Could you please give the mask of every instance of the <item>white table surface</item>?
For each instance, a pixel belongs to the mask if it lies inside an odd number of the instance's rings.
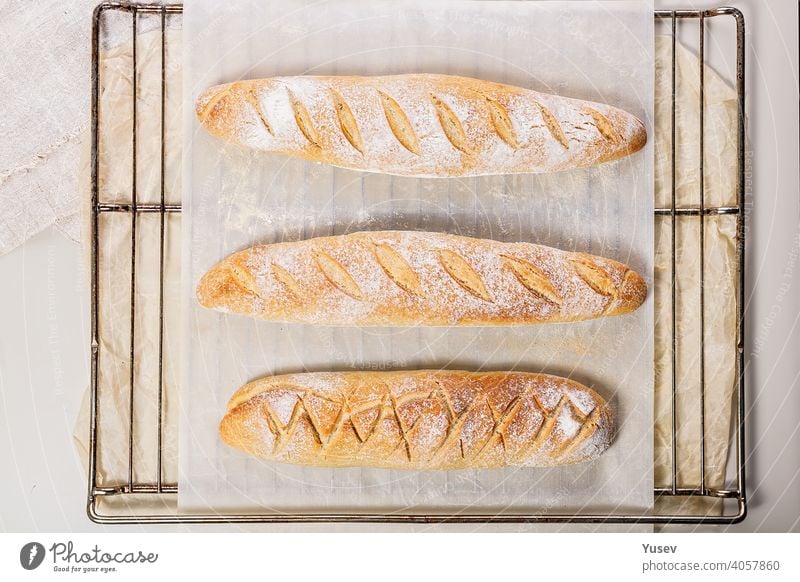
[[[742,524],[720,528],[688,528],[715,531],[800,531],[800,328],[800,181],[798,177],[798,5],[796,0],[733,0],[726,3],[744,10],[748,29],[747,48],[748,115],[752,178],[752,205],[748,211],[747,318],[747,452],[749,516]],[[177,529],[163,526],[101,526],[91,523],[85,515],[86,477],[72,441],[73,427],[89,377],[89,279],[81,248],[51,229],[40,234],[6,256],[0,256],[0,424],[0,467],[4,468],[0,486],[0,531],[148,531]],[[657,1],[658,8],[709,8],[724,2]]]

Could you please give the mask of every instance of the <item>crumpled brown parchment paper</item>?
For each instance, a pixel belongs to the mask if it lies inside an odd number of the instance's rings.
[[[98,481],[104,485],[123,484],[128,480],[130,399],[130,266],[131,216],[126,213],[104,213],[100,220],[99,281],[100,360],[98,370]],[[735,377],[736,220],[734,216],[709,217],[705,224],[705,458],[707,487],[724,487],[731,429],[732,399]],[[134,345],[136,395],[133,406],[133,477],[136,482],[156,483],[158,460],[158,387],[160,214],[142,214],[137,219],[135,340]],[[700,479],[700,225],[697,218],[681,218],[676,225],[676,327],[678,336],[676,365],[677,477],[678,487],[697,487]],[[106,51],[101,54],[100,192],[102,201],[130,201],[131,192],[131,47],[129,43]],[[672,482],[671,415],[672,356],[671,287],[671,225],[669,217],[656,217],[655,434],[655,487],[669,487]],[[163,401],[161,424],[163,483],[177,483],[179,325],[180,311],[180,215],[172,214],[165,219]],[[705,70],[705,205],[711,206],[736,204],[736,93],[712,69]],[[138,38],[139,82],[137,165],[138,201],[158,203],[160,199],[160,95],[161,35],[147,32]],[[678,44],[677,61],[676,169],[676,205],[699,205],[699,59],[687,49]],[[656,37],[656,207],[671,206],[671,39]],[[180,82],[170,82],[166,97],[166,202],[179,202],[181,189]],[[720,512],[722,503],[687,499],[658,499],[656,512]],[[134,507],[116,500],[106,506],[108,511],[177,511],[173,500],[143,499]],[[181,79],[180,31],[167,32],[167,70],[170,79]],[[73,433],[76,445],[88,463],[89,390]],[[90,163],[87,149],[80,167],[84,182],[84,244],[89,257]]]

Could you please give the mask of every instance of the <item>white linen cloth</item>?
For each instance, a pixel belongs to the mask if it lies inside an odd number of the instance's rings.
[[[4,98],[3,113],[0,117],[0,255],[7,253],[52,224],[68,238],[77,242],[80,235],[78,205],[82,199],[79,194],[79,160],[89,133],[92,11],[100,0],[40,0],[33,2],[22,0],[0,0],[0,40],[5,58],[0,66],[0,92]],[[116,46],[131,39],[130,27],[106,27],[106,33],[101,39],[103,47]],[[155,22],[142,22],[141,32],[155,26]]]

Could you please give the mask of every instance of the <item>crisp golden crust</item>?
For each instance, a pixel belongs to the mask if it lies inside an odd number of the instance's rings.
[[[417,371],[413,372],[333,372],[296,374],[263,378],[241,388],[233,396],[218,430],[224,443],[261,458],[295,464],[336,467],[355,466],[416,470],[439,469],[496,468],[507,466],[550,466],[576,463],[595,459],[609,447],[614,435],[614,411],[595,391],[571,380],[548,375],[516,372]]]
[[[642,277],[616,261],[581,253],[574,253],[527,243],[508,243],[436,233],[401,231],[374,231],[253,247],[226,258],[205,274],[197,286],[197,299],[204,307],[276,321],[290,321],[329,325],[389,326],[501,325],[575,321],[628,313],[642,305],[648,290]]]
[[[643,123],[634,116],[611,106],[544,94],[512,86],[456,76],[425,74],[389,76],[286,77],[241,81],[209,88],[196,99],[196,114],[203,127],[219,138],[248,147],[275,152],[342,167],[390,174],[437,177],[562,171],[607,162],[640,150],[648,139]]]

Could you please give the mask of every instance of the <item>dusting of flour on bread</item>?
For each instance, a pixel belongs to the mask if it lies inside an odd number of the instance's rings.
[[[571,380],[548,375],[514,372],[415,371],[411,372],[370,372],[310,373],[262,378],[244,387],[234,398],[220,428],[223,439],[230,445],[269,460],[317,466],[360,466],[405,469],[453,469],[516,466],[549,466],[593,460],[609,447],[614,434],[613,417],[607,403],[594,391]]]
[[[575,321],[627,313],[638,307],[647,295],[643,279],[615,261],[528,243],[508,243],[437,233],[405,231],[374,231],[254,247],[235,254],[218,264],[201,280],[197,292],[203,306],[275,321],[295,321],[325,325],[496,325]],[[624,286],[637,287],[635,294]]]
[[[366,77],[297,76],[235,82],[209,89],[197,99],[198,118],[207,130],[221,138],[252,148],[300,157],[342,167],[392,174],[434,177],[550,172],[594,165],[628,155],[644,147],[647,137],[643,123],[634,116],[611,106],[540,93],[523,88],[456,76],[425,74]],[[359,135],[356,146],[353,141],[353,133]]]

